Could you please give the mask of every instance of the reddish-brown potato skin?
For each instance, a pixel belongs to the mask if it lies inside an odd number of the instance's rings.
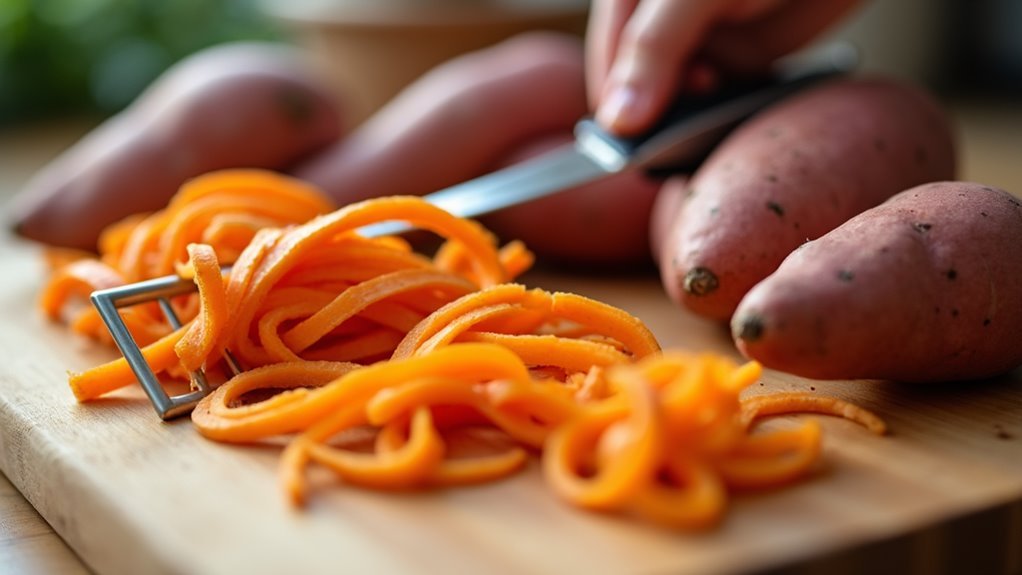
[[[651,253],[654,263],[658,263],[663,251],[663,247],[672,229],[676,217],[684,203],[688,189],[689,176],[683,174],[676,174],[665,180],[655,198],[651,211],[649,226],[649,240]]]
[[[687,199],[662,247],[660,262],[662,279],[669,296],[700,315],[727,320],[746,291],[772,272],[789,253],[806,240],[817,238],[855,215],[914,185],[953,178],[955,165],[952,134],[944,114],[932,100],[917,89],[885,79],[866,78],[832,82],[785,101],[757,115],[730,135],[693,175]]]
[[[522,146],[552,134],[569,134],[575,122],[586,113],[581,42],[577,38],[563,34],[538,32],[521,35],[491,47],[450,60],[424,75],[348,136],[329,149],[295,168],[294,174],[321,187],[341,204],[387,195],[422,195],[486,173],[502,165],[504,158]]]
[[[998,375],[1022,363],[1022,201],[1006,192],[976,183],[940,182],[915,187],[862,214],[791,254],[772,275],[753,288],[743,299],[732,320],[732,333],[741,352],[767,367],[807,377],[822,379],[885,379],[912,382],[967,380]]]
[[[448,61],[419,79],[355,131],[326,152],[300,165],[293,173],[318,185],[342,204],[384,195],[425,194],[518,162],[571,141],[573,125],[587,112],[584,87],[582,44],[577,37],[561,34],[543,32],[524,34],[494,46]],[[648,222],[659,184],[636,173],[617,175],[493,214],[483,219],[503,240],[521,239],[543,262],[590,266],[622,266],[649,262]]]
[[[133,105],[89,134],[41,171],[23,190],[15,205],[15,223],[19,234],[48,243],[93,250],[101,228],[129,214],[159,209],[187,179],[212,170],[235,167],[285,169],[303,157],[334,142],[341,133],[341,120],[334,97],[303,67],[298,55],[282,45],[235,44],[203,51],[179,63],[153,84]]]

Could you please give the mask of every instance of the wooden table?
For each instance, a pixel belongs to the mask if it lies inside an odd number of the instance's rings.
[[[956,107],[963,147],[963,177],[1018,191],[1022,189],[1022,163],[1018,162],[1019,136],[1022,132],[1022,108],[993,107],[964,104]],[[81,573],[89,571],[2,475],[0,475],[0,573]],[[83,131],[84,124],[41,127],[0,135],[0,201],[4,201],[35,169]],[[912,535],[914,553],[938,557],[942,548],[961,538],[969,538],[978,544],[994,539],[1000,542],[1020,541],[1022,537],[1012,531],[1022,525],[1022,503],[998,508],[992,525],[1004,525],[1010,532],[989,532],[990,519],[980,510],[958,520],[950,528],[940,532],[922,530]],[[625,282],[605,288],[610,299],[633,298],[636,293],[646,293],[649,289],[641,288],[635,293],[635,285]],[[901,535],[892,532],[891,537],[866,544],[873,561],[885,557],[884,545],[893,546]],[[935,564],[924,559],[912,563],[917,570],[941,571],[958,567],[966,571],[967,565]],[[1006,445],[1015,445],[1004,450],[1005,454],[1016,453],[1022,461],[1019,429],[1012,428],[1014,436],[1002,438]],[[1001,558],[999,565],[1022,569],[1022,551],[1009,549],[1007,558]],[[854,565],[838,556],[828,561],[829,566]],[[969,434],[985,431],[970,427]],[[641,309],[642,301],[632,300]],[[948,433],[955,434],[954,427],[949,427]],[[984,432],[998,433],[992,427]],[[1018,427],[1019,421],[1006,423]],[[859,568],[870,565],[859,562]]]

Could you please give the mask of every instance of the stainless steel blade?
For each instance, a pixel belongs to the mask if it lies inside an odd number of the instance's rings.
[[[541,156],[484,176],[426,196],[427,201],[461,217],[474,217],[535,199],[557,191],[565,190],[604,176],[608,173],[588,157],[580,153],[574,144],[568,144]]]
[[[459,217],[472,218],[568,189],[606,176],[608,172],[586,155],[580,152],[575,143],[569,143],[534,158],[424,196],[427,201]],[[381,236],[407,231],[407,226],[399,222],[389,222],[363,228],[360,233],[367,236]]]

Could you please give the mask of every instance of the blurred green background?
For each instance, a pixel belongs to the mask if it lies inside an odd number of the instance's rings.
[[[110,114],[124,107],[147,85],[172,63],[202,47],[234,40],[273,39],[280,35],[272,23],[259,11],[256,0],[0,0],[0,127],[63,114]]]

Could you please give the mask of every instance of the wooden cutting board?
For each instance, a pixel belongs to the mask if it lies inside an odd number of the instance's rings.
[[[893,434],[881,439],[846,421],[825,418],[824,464],[814,477],[789,489],[735,498],[720,530],[702,534],[677,533],[569,508],[544,487],[535,462],[514,478],[487,486],[410,494],[385,494],[344,487],[323,476],[307,510],[301,513],[286,506],[275,479],[278,449],[230,447],[201,439],[187,419],[163,424],[136,389],[87,405],[76,405],[66,385],[66,371],[83,369],[113,357],[113,353],[75,337],[40,316],[34,303],[44,272],[36,250],[0,237],[0,315],[0,468],[78,554],[99,574],[172,573],[624,573],[698,573],[797,570],[801,572],[1022,572],[1022,375],[961,385],[909,386],[878,382],[815,382],[769,372],[753,392],[787,389],[809,390],[852,400],[881,414],[890,424]],[[734,353],[724,329],[674,309],[651,277],[614,280],[535,275],[526,279],[533,286],[579,292],[629,310],[647,322],[665,346]]]

